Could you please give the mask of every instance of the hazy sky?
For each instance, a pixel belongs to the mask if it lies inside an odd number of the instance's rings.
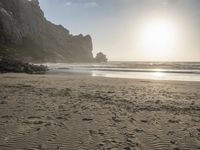
[[[41,8],[44,12],[47,19],[56,24],[61,24],[67,28],[73,34],[89,34],[92,36],[94,49],[94,55],[99,51],[103,52],[108,56],[109,60],[127,60],[131,61],[146,60],[162,60],[185,61],[200,61],[200,0],[39,0]],[[168,40],[159,48],[163,48],[163,52],[161,49],[153,50],[154,45],[148,43],[152,40],[145,37],[152,36],[154,40],[157,40],[162,43],[159,39]],[[161,30],[162,34],[159,34],[159,30],[153,33],[157,25],[165,23],[161,23],[166,21],[166,31]],[[160,18],[165,21],[161,21],[151,29],[151,22],[158,22]],[[137,45],[143,41],[143,45],[147,45],[145,49]],[[138,40],[141,33],[146,32],[141,39],[141,41]],[[176,35],[169,34],[164,32],[176,32]],[[156,32],[158,32],[158,37],[155,37]],[[164,44],[169,45],[164,48]],[[148,45],[153,47],[148,49]],[[168,50],[171,54],[167,53]],[[173,48],[171,47],[173,42]]]

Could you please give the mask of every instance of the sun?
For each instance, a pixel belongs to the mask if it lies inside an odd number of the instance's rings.
[[[149,58],[153,60],[160,60],[171,57],[175,52],[175,48],[177,44],[178,35],[177,32],[177,26],[172,22],[166,19],[152,19],[152,20],[145,22],[141,27],[140,32],[139,30],[138,40],[139,48],[142,54]]]

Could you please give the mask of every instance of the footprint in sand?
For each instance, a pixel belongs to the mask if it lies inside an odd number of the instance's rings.
[[[90,118],[83,118],[82,121],[92,121],[94,119]]]
[[[0,101],[0,104],[7,104],[7,102],[5,101]]]
[[[1,117],[1,118],[8,119],[10,119],[14,117],[11,115],[4,115],[2,116]]]

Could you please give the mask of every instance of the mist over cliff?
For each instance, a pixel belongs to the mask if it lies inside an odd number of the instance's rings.
[[[83,36],[82,34],[78,35],[71,35],[70,32],[61,25],[56,25],[47,20],[44,16],[44,14],[39,5],[38,0],[0,0],[0,55],[7,55],[15,57],[23,60],[35,62],[89,62],[93,61],[93,57],[92,52],[93,48],[92,41],[91,37],[89,35]]]

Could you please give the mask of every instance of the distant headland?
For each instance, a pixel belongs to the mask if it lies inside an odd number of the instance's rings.
[[[44,16],[44,14],[39,5],[39,0],[33,0],[30,1],[26,0],[0,0],[0,56],[7,56],[19,59],[23,61],[30,62],[94,62],[95,60],[92,53],[93,48],[92,39],[90,35],[83,36],[82,34],[76,35],[70,34],[69,30],[65,29],[62,25],[56,25],[47,20]]]

